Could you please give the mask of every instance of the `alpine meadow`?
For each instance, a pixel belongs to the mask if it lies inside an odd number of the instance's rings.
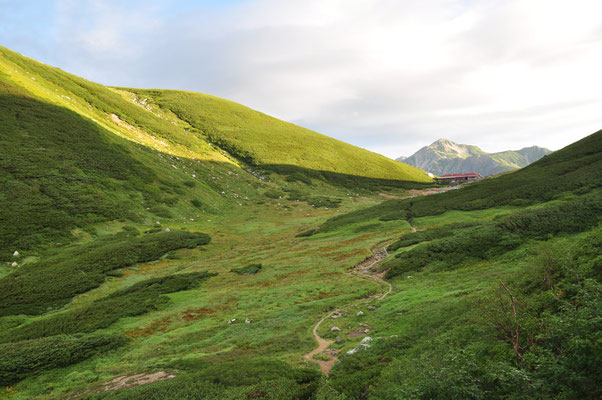
[[[0,46],[0,399],[295,399],[299,400],[404,399],[598,399],[602,397],[602,132],[582,132],[584,138],[521,169],[453,187],[422,170],[214,96],[189,91],[111,87],[91,82]]]

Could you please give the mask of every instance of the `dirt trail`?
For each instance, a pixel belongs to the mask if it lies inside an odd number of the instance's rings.
[[[335,314],[340,316],[341,312],[357,303],[353,303],[341,308],[330,312],[319,321],[313,328],[313,335],[319,346],[304,356],[307,360],[318,363],[322,372],[326,375],[328,375],[335,362],[338,360],[337,351],[327,349],[334,341],[325,339],[319,336],[318,329],[323,322],[329,318],[333,317]],[[374,265],[389,255],[385,247],[391,242],[385,242],[374,246],[371,250],[373,255],[355,266],[353,268],[350,273],[376,282],[380,285],[387,286],[387,290],[384,294],[378,295],[373,295],[369,298],[375,298],[379,301],[383,300],[392,290],[392,285],[382,279],[384,272],[378,273],[370,270]],[[325,360],[314,359],[313,356],[321,353],[327,355],[329,359]]]
[[[409,219],[407,220],[406,220],[408,224],[412,231],[412,232],[416,232],[416,229],[412,224]]]
[[[325,316],[314,326],[313,331],[313,335],[318,343],[318,347],[313,350],[309,353],[305,355],[305,358],[311,361],[319,363],[321,372],[327,375],[337,359],[335,352],[331,351],[329,355],[330,359],[327,361],[314,359],[313,356],[317,354],[321,353],[327,349],[335,341],[324,339],[318,335],[317,331],[322,322],[329,318],[334,314],[339,312],[338,309],[331,312]]]

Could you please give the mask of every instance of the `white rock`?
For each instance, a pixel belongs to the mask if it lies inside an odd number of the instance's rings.
[[[340,328],[335,326],[336,327],[332,327],[331,330],[330,328],[331,332],[338,332],[342,330]]]
[[[238,319],[234,318],[230,320],[229,319],[228,324],[231,324],[237,321],[237,320]]]
[[[19,257],[20,255],[21,254],[17,251],[14,251],[13,256],[14,257]]]
[[[245,322],[246,324],[250,324],[252,322],[251,319],[247,318],[246,317]]]
[[[364,338],[363,338],[361,342],[360,341],[360,345],[364,345],[372,340],[372,338],[368,336]]]
[[[13,267],[18,267],[18,263],[15,261],[13,261],[11,265]]]
[[[164,232],[170,232],[170,227],[169,229],[168,227],[164,229]]]
[[[359,311],[356,315],[357,316],[363,316],[364,315],[363,311]]]

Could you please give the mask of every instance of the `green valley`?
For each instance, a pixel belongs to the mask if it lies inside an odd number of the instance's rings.
[[[444,189],[423,171],[217,97],[185,91],[105,87],[0,48],[0,398],[21,399],[461,399],[600,398],[602,305],[600,297],[602,226],[602,130],[595,133],[520,170],[434,195],[422,195],[428,188]]]

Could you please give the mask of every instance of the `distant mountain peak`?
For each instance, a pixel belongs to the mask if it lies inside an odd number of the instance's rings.
[[[437,175],[449,173],[477,172],[484,176],[494,174],[524,167],[550,153],[550,150],[536,146],[526,147],[520,150],[494,153],[487,153],[475,145],[458,144],[448,139],[440,138],[431,144],[422,148],[410,157],[401,157],[397,160],[417,167]]]

